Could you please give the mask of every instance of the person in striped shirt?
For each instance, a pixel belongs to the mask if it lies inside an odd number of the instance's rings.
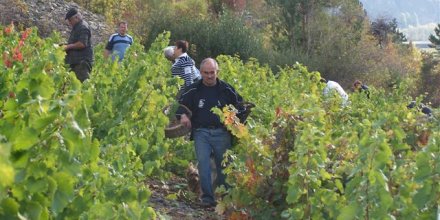
[[[127,22],[123,21],[122,20],[119,24],[118,29],[118,33],[116,33],[110,36],[109,40],[105,48],[104,57],[108,58],[111,54],[113,62],[118,56],[118,60],[120,63],[124,57],[126,51],[133,43],[133,38],[129,35],[127,33]]]
[[[181,93],[184,89],[184,88],[201,79],[200,73],[196,67],[195,68],[195,63],[193,59],[187,54],[188,47],[189,45],[187,41],[181,40],[175,41],[174,55],[175,61],[172,66],[171,71],[173,76],[177,76],[184,80],[184,85],[180,89]]]

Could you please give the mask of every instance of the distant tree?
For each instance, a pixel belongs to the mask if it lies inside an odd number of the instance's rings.
[[[280,20],[282,24],[278,26],[274,26],[276,32],[284,32],[285,36],[287,37],[290,48],[294,50],[303,49],[307,51],[310,45],[310,41],[308,41],[308,33],[310,23],[314,10],[322,5],[321,1],[317,0],[288,0],[290,1],[282,0],[267,0],[267,3],[272,6],[279,8],[281,13]]]
[[[406,36],[402,33],[400,32],[398,28],[397,21],[395,18],[391,20],[390,20],[386,18],[379,18],[372,22],[371,27],[371,31],[378,41],[379,47],[383,48],[390,42],[397,43],[401,43],[407,41]]]
[[[247,0],[208,0],[208,4],[209,2],[211,12],[218,16],[219,15],[221,15],[224,11],[225,9],[234,11],[235,13],[239,14],[243,13],[247,6]]]
[[[421,70],[421,76],[420,85],[418,86],[419,90],[419,94],[426,94],[424,101],[426,103],[430,103],[434,107],[440,107],[440,87],[437,85],[440,85],[440,61],[435,54],[429,53],[422,54],[423,58],[423,64]]]
[[[434,45],[432,46],[438,48],[436,47],[440,46],[440,25],[439,23],[435,29],[434,28],[435,35],[431,34],[429,37],[429,41]]]
[[[311,55],[314,49],[319,48],[320,41],[316,40],[322,36],[323,32],[315,31],[326,29],[325,25],[334,25],[330,23],[341,17],[341,21],[346,25],[359,30],[363,28],[363,22],[365,15],[359,0],[334,0],[330,1],[322,0],[266,0],[267,4],[272,7],[278,8],[279,20],[272,26],[274,34],[274,41],[278,48],[284,49],[289,48],[289,49],[302,52],[309,56]]]
[[[399,44],[407,41],[406,35],[399,31],[398,27],[398,23],[395,17],[389,24],[390,24],[391,28],[391,33],[393,34],[392,38],[392,42],[395,43],[399,43]]]

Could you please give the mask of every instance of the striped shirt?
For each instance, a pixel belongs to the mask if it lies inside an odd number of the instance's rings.
[[[115,60],[117,55],[119,57],[119,61],[121,61],[124,57],[124,55],[128,47],[133,44],[133,38],[129,35],[121,35],[118,33],[114,33],[116,34],[111,35],[105,49],[106,49],[112,52],[112,60]]]
[[[184,80],[184,87],[191,85],[194,82],[201,78],[199,72],[195,66],[195,64],[192,58],[188,56],[187,52],[182,54],[182,55],[177,58],[176,58],[175,62],[172,66],[171,71],[173,76],[177,76]]]

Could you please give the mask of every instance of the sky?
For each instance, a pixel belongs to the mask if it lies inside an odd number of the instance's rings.
[[[396,18],[400,29],[406,36],[408,40],[417,41],[428,41],[429,35],[434,33],[434,29],[440,21],[440,0],[360,0],[365,8],[370,19],[373,20],[376,18],[390,18],[388,19]]]

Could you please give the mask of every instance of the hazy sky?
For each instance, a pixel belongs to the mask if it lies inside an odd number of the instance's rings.
[[[391,19],[396,18],[401,31],[407,36],[408,40],[417,41],[427,41],[430,34],[434,34],[434,29],[439,22],[440,24],[440,0],[360,0],[365,8],[370,19],[373,20],[378,17]]]

